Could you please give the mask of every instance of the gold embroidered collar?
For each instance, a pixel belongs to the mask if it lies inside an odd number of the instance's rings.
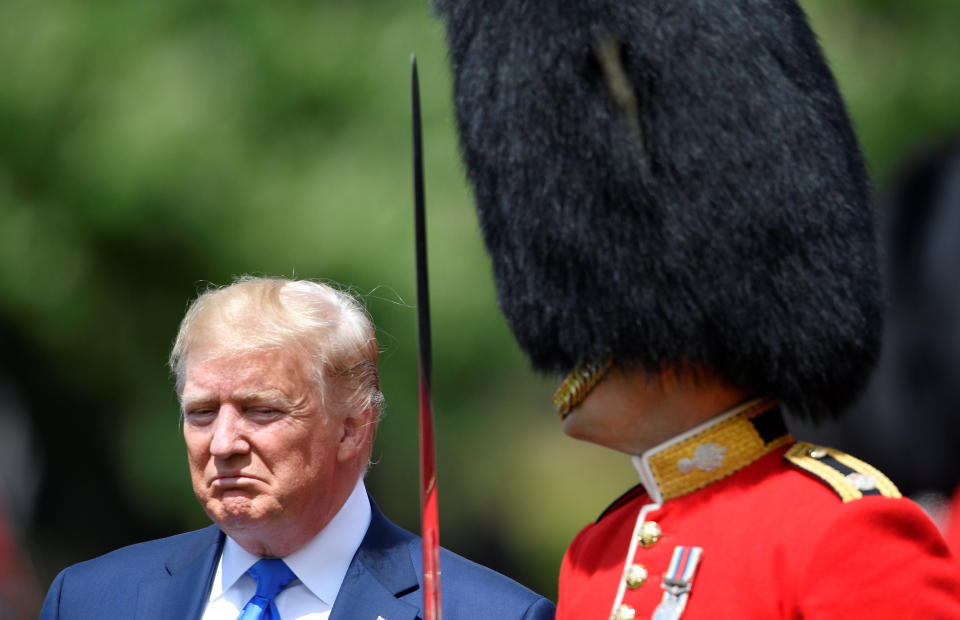
[[[690,493],[728,476],[754,462],[763,456],[791,441],[776,401],[771,398],[761,398],[738,406],[632,459],[642,484],[656,504]]]

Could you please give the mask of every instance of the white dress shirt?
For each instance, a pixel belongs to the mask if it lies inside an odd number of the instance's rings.
[[[278,612],[283,620],[327,620],[349,566],[370,524],[371,510],[363,482],[361,477],[347,500],[331,521],[309,543],[282,559],[297,577],[275,599]],[[261,558],[246,551],[228,536],[225,541],[202,620],[236,620],[242,609],[256,591],[256,581],[246,571]]]

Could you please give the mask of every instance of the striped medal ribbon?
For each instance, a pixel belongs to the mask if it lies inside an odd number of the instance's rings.
[[[700,562],[703,550],[699,547],[675,546],[668,569],[663,578],[662,587],[665,591],[662,599],[652,615],[652,620],[677,620],[681,618],[689,597],[695,573]]]

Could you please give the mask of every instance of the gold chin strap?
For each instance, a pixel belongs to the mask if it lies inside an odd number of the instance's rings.
[[[562,420],[566,417],[573,409],[583,402],[591,390],[605,375],[614,362],[611,356],[607,361],[601,364],[582,364],[570,372],[553,396],[552,401]]]

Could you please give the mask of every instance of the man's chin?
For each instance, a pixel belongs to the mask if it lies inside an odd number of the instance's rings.
[[[575,410],[566,414],[562,421],[562,431],[568,436],[574,439],[589,441],[587,430],[584,426],[584,421],[578,416],[578,412]]]
[[[259,508],[253,498],[245,495],[230,493],[216,500],[209,501],[205,508],[208,515],[221,529],[228,533],[232,530],[237,530],[254,528],[260,525],[265,521],[267,516],[266,511]]]
[[[568,436],[574,439],[590,443],[630,455],[640,454],[645,448],[640,449],[636,447],[637,440],[630,441],[630,436],[612,434],[599,424],[590,420],[589,416],[574,410],[564,418],[562,424],[563,432]]]

